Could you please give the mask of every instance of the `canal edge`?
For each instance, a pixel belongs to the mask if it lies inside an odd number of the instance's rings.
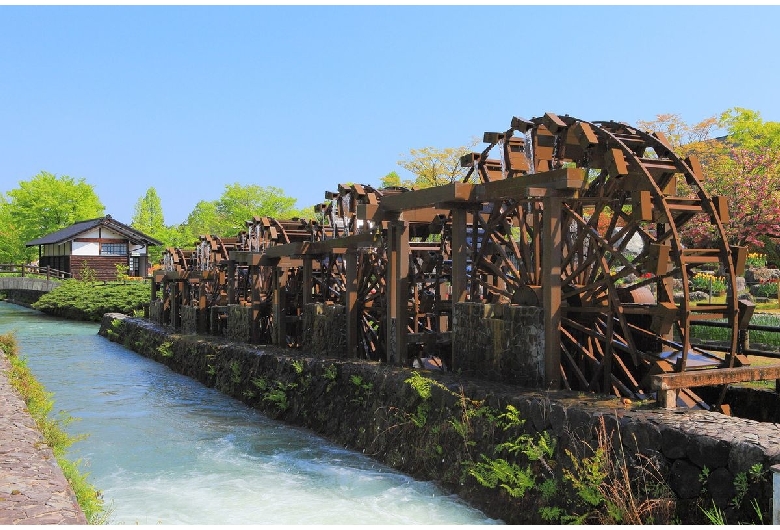
[[[24,401],[12,387],[8,378],[11,363],[4,352],[0,351],[0,499],[0,525],[21,524],[45,525],[52,524],[64,524],[87,525],[87,519],[77,502],[75,493],[65,477],[50,447],[44,443],[43,438],[28,410]]]

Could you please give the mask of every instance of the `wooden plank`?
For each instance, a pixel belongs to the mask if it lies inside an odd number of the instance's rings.
[[[558,190],[567,190],[580,189],[585,178],[585,170],[576,168],[564,168],[541,173],[537,173],[476,185],[475,199],[481,201],[487,201],[502,200],[510,198],[523,198],[531,196],[529,192],[531,188]]]
[[[385,220],[386,212],[398,212],[430,207],[440,204],[474,201],[474,193],[475,185],[463,183],[453,183],[448,185],[432,187],[384,197],[380,203],[380,207],[373,219],[376,223]]]
[[[400,219],[412,223],[430,223],[440,215],[447,217],[450,211],[449,209],[431,208],[424,208],[415,210],[405,211],[402,213]]]
[[[663,391],[704,386],[710,386],[752,381],[771,380],[780,379],[780,364],[771,366],[753,366],[733,368],[719,368],[700,370],[690,370],[685,372],[650,375],[651,390]]]

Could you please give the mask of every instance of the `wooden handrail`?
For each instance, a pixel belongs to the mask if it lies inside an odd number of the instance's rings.
[[[43,267],[34,265],[20,264],[0,264],[0,273],[13,274],[17,274],[22,277],[24,277],[29,274],[41,275],[46,277],[47,280],[55,279],[62,280],[72,277],[71,273],[50,268],[49,266]]]

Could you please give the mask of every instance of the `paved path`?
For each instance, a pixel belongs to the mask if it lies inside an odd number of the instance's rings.
[[[24,402],[10,385],[8,378],[10,363],[4,354],[0,351],[0,525],[21,524],[43,525],[54,524],[69,524],[86,525],[87,521],[50,448],[43,444],[43,439],[27,409]]]

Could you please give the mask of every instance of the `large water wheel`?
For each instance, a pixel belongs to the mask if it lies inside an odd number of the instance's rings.
[[[701,185],[702,175],[697,160],[678,157],[661,134],[650,134],[616,122],[591,122],[549,114],[532,120],[514,119],[508,132],[486,136],[492,145],[474,160],[482,181],[548,176],[559,179],[564,168],[581,168],[585,177],[551,200],[548,186],[537,194],[530,188],[526,196],[496,201],[472,212],[469,252],[475,266],[469,275],[472,301],[479,295],[489,301],[540,305],[547,280],[559,291],[560,307],[548,308],[559,329],[561,356],[560,373],[562,387],[635,397],[649,393],[647,375],[737,366],[738,307],[736,277],[743,251],[729,246],[722,226],[728,217],[725,200],[710,196]],[[691,344],[691,325],[707,319],[726,319],[730,332],[729,345],[716,352]],[[723,278],[727,287],[724,303],[692,303],[690,279],[702,267]],[[708,242],[705,248],[692,248],[683,242],[687,228],[706,228]],[[678,395],[687,405],[718,406],[721,400],[705,403],[689,389]],[[542,269],[544,252],[555,254],[550,262],[560,266],[560,277]],[[545,228],[545,219],[559,231],[559,240],[551,240]],[[501,149],[501,160],[489,160],[487,156],[494,145]]]

